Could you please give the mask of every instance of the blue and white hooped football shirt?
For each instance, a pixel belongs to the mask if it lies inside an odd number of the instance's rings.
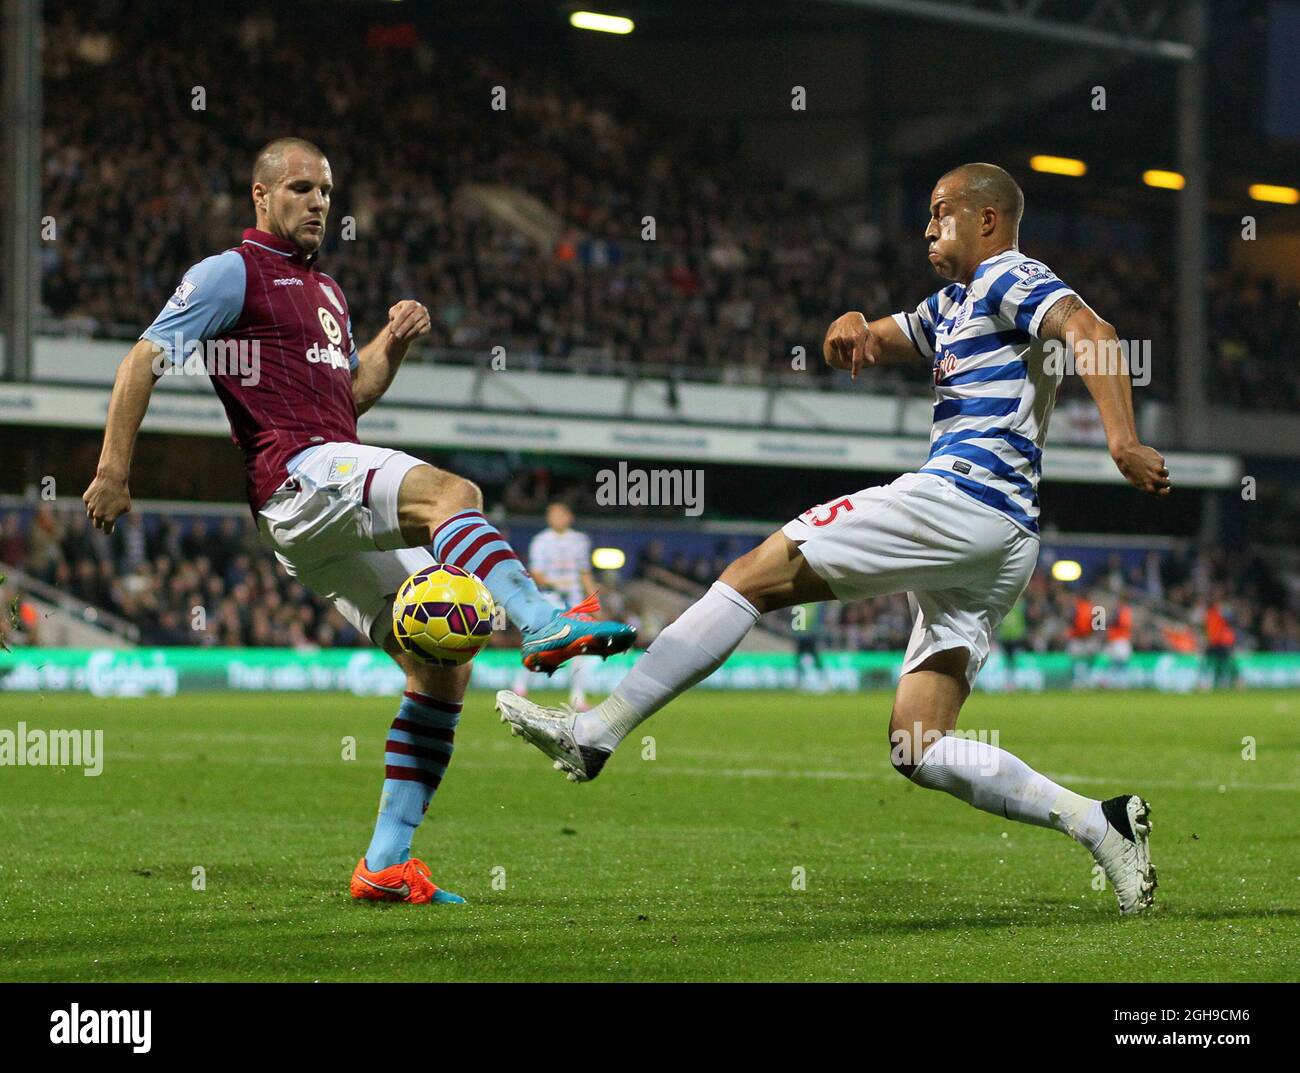
[[[590,537],[571,528],[561,533],[548,527],[535,535],[529,545],[528,560],[529,568],[542,574],[554,591],[559,594],[572,606],[583,600],[582,574],[590,568],[592,550]]]
[[[1062,374],[1044,369],[1044,341],[1037,335],[1044,316],[1061,299],[1075,293],[1045,265],[1012,249],[982,261],[968,286],[953,283],[925,300],[912,312],[892,315],[922,356],[933,359],[935,399],[929,457],[920,471],[947,479],[972,498],[996,510],[1027,532],[1038,534],[1038,489],[1043,445]]]

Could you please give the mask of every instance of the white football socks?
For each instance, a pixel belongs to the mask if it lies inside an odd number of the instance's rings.
[[[605,701],[579,716],[574,726],[578,743],[612,751],[629,732],[682,693],[713,673],[725,661],[758,620],[759,612],[733,588],[718,581],[695,603],[664,629]]]
[[[759,611],[734,589],[719,580],[658,637],[605,701],[577,717],[574,730],[578,743],[611,751],[638,725],[719,668],[757,622]],[[1100,802],[1075,793],[1040,775],[1014,755],[990,744],[947,734],[926,749],[911,779],[920,786],[944,791],[980,809],[1012,820],[1057,829],[1094,850],[1108,830]]]
[[[1035,771],[1014,755],[992,745],[956,735],[945,735],[927,749],[911,778],[916,784],[946,792],[979,809],[1016,821],[1058,829],[1093,850],[1099,845],[1107,830],[1107,823],[1099,802],[1068,790]]]

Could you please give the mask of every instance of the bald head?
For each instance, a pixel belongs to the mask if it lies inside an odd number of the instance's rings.
[[[257,154],[253,169],[251,194],[257,217],[257,228],[292,241],[304,254],[315,254],[323,240],[333,186],[330,164],[322,151],[310,141],[296,137],[285,137],[269,142]]]
[[[1023,192],[1013,178],[1002,168],[989,163],[968,163],[950,170],[938,180],[931,195],[931,217],[925,233],[929,249],[929,260],[940,275],[954,281],[967,283],[980,263],[988,258],[1018,245],[1018,229],[1024,206]]]
[[[1024,193],[1011,175],[1001,167],[987,163],[967,163],[951,170],[940,179],[940,183],[947,184],[956,196],[963,199],[968,207],[977,211],[989,206],[997,211],[1003,225],[1009,227],[1012,238],[1016,237],[1024,208]]]
[[[282,137],[269,142],[260,149],[255,159],[252,176],[253,184],[260,183],[269,187],[275,185],[283,176],[286,170],[287,156],[291,150],[297,150],[307,156],[323,160],[326,155],[313,143],[300,137]]]

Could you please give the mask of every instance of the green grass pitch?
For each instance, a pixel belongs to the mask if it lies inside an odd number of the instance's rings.
[[[190,695],[170,699],[102,700],[82,696],[4,697],[0,727],[105,729],[103,775],[53,768],[0,768],[0,978],[11,980],[791,980],[1295,980],[1300,973],[1300,703],[1296,693],[975,695],[961,725],[998,731],[1000,744],[1047,773],[1094,797],[1136,790],[1153,802],[1153,850],[1160,880],[1156,911],[1142,919],[1120,920],[1110,890],[1093,890],[1090,855],[1059,834],[1002,820],[903,781],[889,769],[885,736],[890,696],[699,692],[687,695],[640,729],[591,786],[572,786],[497,721],[489,693],[470,694],[450,771],[415,842],[438,883],[469,898],[464,907],[353,905],[346,893],[351,868],[368,842],[382,777],[381,748],[396,702],[335,695]],[[641,736],[654,736],[654,759],[642,758]],[[206,890],[193,890],[196,866],[206,870]],[[356,738],[356,759],[343,759],[346,736]],[[1255,759],[1243,759],[1244,737],[1255,739]]]

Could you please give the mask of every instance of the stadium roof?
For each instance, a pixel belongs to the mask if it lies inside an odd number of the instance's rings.
[[[442,37],[491,33],[499,42],[503,30],[528,48],[549,47],[581,64],[584,56],[617,49],[631,71],[654,71],[654,64],[637,62],[643,50],[688,40],[698,45],[716,37],[718,52],[752,46],[756,80],[782,66],[778,41],[829,34],[854,35],[864,43],[862,72],[847,69],[840,74],[846,87],[866,85],[873,136],[885,135],[885,152],[893,168],[924,177],[958,159],[981,158],[993,151],[1002,160],[1020,164],[1038,152],[1086,159],[1089,175],[1071,187],[1071,197],[1116,197],[1131,206],[1168,206],[1170,193],[1141,185],[1144,170],[1177,168],[1175,94],[1179,56],[1165,47],[1145,53],[1105,39],[1170,42],[1180,37],[1190,0],[796,0],[734,0],[726,4],[701,4],[696,0],[627,0],[606,4],[482,0],[474,5],[393,4],[376,0],[330,0],[345,6],[368,3],[387,20],[411,21]],[[1294,183],[1300,172],[1300,144],[1269,136],[1264,127],[1269,25],[1269,7],[1254,0],[1221,0],[1206,7],[1210,21],[1205,57],[1212,96],[1206,119],[1210,209],[1233,212],[1247,204],[1246,189],[1253,182]],[[569,28],[567,14],[581,7],[628,16],[637,24],[633,35],[615,38]],[[1104,86],[1108,98],[1104,122],[1093,109],[1093,86]],[[720,88],[720,97],[741,98],[742,107],[762,108],[757,97]],[[837,107],[823,95],[809,103],[810,114]]]

